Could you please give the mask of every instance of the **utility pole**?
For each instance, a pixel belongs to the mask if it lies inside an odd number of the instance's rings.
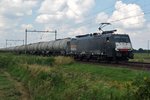
[[[55,41],[57,38],[57,30],[51,31],[43,31],[31,30],[27,30],[26,28],[25,33],[25,53],[26,55],[27,47],[27,33],[30,32],[39,32],[42,33],[40,32],[49,33],[55,33]]]
[[[148,56],[149,54],[149,39],[148,41]]]
[[[14,42],[18,42],[22,41],[24,46],[24,40],[7,40],[6,38],[6,47],[7,49],[8,41]]]
[[[57,38],[57,30],[55,30],[55,41]]]
[[[6,40],[6,49],[7,47],[7,38]]]
[[[26,55],[27,47],[27,34],[28,30],[26,28],[25,33],[25,53]]]

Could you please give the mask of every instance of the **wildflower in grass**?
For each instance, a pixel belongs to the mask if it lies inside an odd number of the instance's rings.
[[[147,77],[144,77],[144,81],[147,81]]]

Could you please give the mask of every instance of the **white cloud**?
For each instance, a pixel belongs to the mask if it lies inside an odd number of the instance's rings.
[[[98,14],[95,21],[97,22],[95,23],[102,23],[107,22],[107,21],[109,17],[105,12],[102,12]]]
[[[87,33],[88,34],[89,33],[87,27],[83,26],[81,27],[77,28],[73,28],[69,30],[71,31],[67,34],[71,36],[81,35]]]
[[[147,27],[150,31],[150,23],[149,24],[148,22]]]
[[[115,10],[112,15],[109,19],[110,22],[115,22],[113,23],[119,26],[122,26],[123,28],[130,29],[134,29],[143,27],[144,23],[142,22],[145,22],[144,13],[140,7],[139,5],[135,4],[126,4],[121,1],[117,1],[115,5]],[[141,23],[142,24],[137,24],[137,23]],[[134,17],[137,16],[139,17]],[[138,16],[139,15],[141,16]]]
[[[25,26],[20,24],[26,20],[26,19],[23,18],[29,15],[32,15],[32,9],[37,6],[36,5],[38,1],[34,0],[0,0],[0,36],[1,40],[0,42],[4,42],[6,38],[7,39],[22,39],[24,36],[24,31],[21,26]]]
[[[83,18],[83,17],[91,8],[95,4],[95,0],[44,0],[39,10],[39,16],[37,16],[36,21],[40,23],[46,23],[48,22],[62,20],[67,19],[71,19],[75,21],[76,22],[80,22]]]
[[[144,17],[144,13],[140,6],[136,4],[128,4],[124,3],[121,1],[117,1],[115,5],[115,11],[111,14],[113,15],[109,15],[104,12],[99,13],[96,18],[96,23],[103,22],[109,22],[118,27],[118,26],[125,29],[133,29],[142,28],[144,26],[144,22],[146,21]]]
[[[70,18],[80,19],[81,18],[85,15],[83,14],[86,14],[95,3],[95,1],[93,0],[68,0],[67,5],[68,5],[68,9],[66,13],[66,15]]]
[[[31,15],[32,12],[31,9],[36,6],[37,1],[29,0],[31,1],[27,0],[29,1],[23,0],[1,0],[0,3],[1,10],[0,8],[0,14],[4,15],[15,16],[19,16],[17,17],[27,15]]]
[[[46,14],[54,13],[63,9],[65,8],[66,3],[67,0],[44,0],[42,3],[42,4],[39,10],[39,13],[43,14],[48,13]],[[64,8],[63,8],[63,7],[64,7]]]
[[[33,29],[33,25],[31,24],[22,24],[21,27],[23,30],[28,29]]]
[[[37,15],[36,21],[39,23],[47,23],[55,21],[55,22],[61,20],[62,20],[63,16],[61,13],[59,14],[54,15],[46,14],[42,14],[38,16]]]
[[[87,34],[89,33],[89,29],[85,26],[81,26],[81,27],[74,28],[67,24],[64,24],[60,25],[60,27],[57,27],[56,31],[57,29],[57,38],[60,39],[70,37],[74,37],[78,35],[84,34],[88,33]],[[45,30],[54,31],[56,27],[57,26],[46,25],[45,28]],[[47,34],[48,35],[48,39],[54,40],[55,34],[53,33],[49,33],[51,34]],[[44,36],[43,34],[43,40],[45,35],[46,37],[46,33]]]
[[[5,27],[5,18],[2,16],[0,16],[0,30],[4,29]]]
[[[11,28],[13,28],[18,24],[17,19],[15,23],[14,20],[8,18],[4,16],[0,15],[0,30],[2,31],[6,31]],[[1,32],[2,34],[4,33],[2,32]]]
[[[19,24],[20,18],[22,18],[22,16],[29,15],[33,14],[32,13],[32,8],[36,6],[37,1],[33,1],[21,0],[1,0],[0,3],[0,9],[1,7],[0,12],[0,29],[3,30],[8,29],[12,29]]]

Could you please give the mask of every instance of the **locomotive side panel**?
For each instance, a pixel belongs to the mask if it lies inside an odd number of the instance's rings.
[[[103,36],[102,37],[102,45],[101,43],[102,48],[101,48],[103,52],[101,53],[104,55],[109,58],[113,57],[114,55],[114,42],[112,38],[112,35],[105,35]]]
[[[84,57],[85,58],[94,58],[92,57],[97,58],[101,55],[102,50],[101,52],[101,47],[102,41],[101,37],[97,37],[93,36],[92,37],[88,37],[80,38],[72,39],[71,42],[71,52],[72,54],[80,57],[80,58]]]

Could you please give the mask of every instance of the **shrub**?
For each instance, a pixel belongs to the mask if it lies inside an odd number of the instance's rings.
[[[0,57],[0,68],[4,68],[14,65],[18,64],[16,63],[18,62],[14,60],[16,59],[10,55],[11,56],[7,55],[3,55],[1,56]]]
[[[149,100],[150,98],[150,77],[143,77],[145,78],[141,77],[137,77],[133,82],[129,83],[127,83],[127,88],[126,86],[127,90],[127,97],[134,99],[133,98],[136,100]]]
[[[55,60],[54,59],[54,64],[59,65],[63,65],[70,64],[74,62],[74,59],[70,57],[69,57],[58,56],[54,58]]]
[[[149,100],[150,98],[150,77],[148,78],[149,77],[144,77],[144,78],[140,80],[140,79],[135,80],[132,84],[134,86],[136,86],[136,91],[133,93],[137,100],[140,99],[138,100],[143,100],[141,99],[145,100]]]
[[[17,56],[17,59],[20,59],[20,63],[23,64],[29,64],[29,65],[33,64],[44,65],[51,66],[53,64],[54,60],[54,58],[52,57],[46,57],[34,56],[30,55],[26,56],[27,55],[20,55],[22,56]]]

